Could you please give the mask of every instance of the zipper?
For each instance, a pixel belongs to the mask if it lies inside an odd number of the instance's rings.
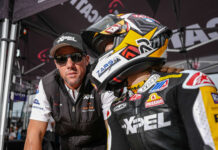
[[[72,106],[72,112],[75,112],[75,106]]]

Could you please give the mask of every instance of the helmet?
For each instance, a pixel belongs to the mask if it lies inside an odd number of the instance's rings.
[[[92,68],[92,81],[99,91],[106,88],[118,87],[128,76],[145,70],[154,66],[161,66],[165,63],[166,59],[166,51],[169,39],[171,35],[171,31],[167,27],[162,25],[156,20],[150,17],[139,14],[129,13],[127,14],[123,14],[115,15],[111,14],[107,15],[98,22],[92,25],[85,30],[81,34],[84,41],[99,57],[93,65]],[[105,47],[109,42],[113,42],[113,47],[109,51],[105,52]]]

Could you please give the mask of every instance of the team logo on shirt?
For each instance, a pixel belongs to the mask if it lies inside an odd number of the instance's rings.
[[[186,81],[184,82],[183,87],[183,88],[194,89],[204,86],[214,86],[214,83],[213,82],[208,76],[201,72],[197,72],[188,77]]]
[[[169,79],[165,79],[167,80],[161,81],[156,83],[153,88],[149,91],[149,93],[158,92],[156,91],[161,91],[168,87],[169,81]]]
[[[83,99],[86,100],[90,99],[94,99],[94,97],[95,96],[91,95],[88,94],[84,96]]]
[[[34,99],[34,102],[32,103],[39,105],[40,105],[40,104],[38,99]]]
[[[34,99],[32,108],[35,109],[43,110],[43,107],[41,107],[38,99]]]
[[[95,109],[92,102],[87,102],[85,107],[84,105],[81,109],[82,109],[82,112],[86,112],[95,111]]]
[[[145,105],[145,109],[146,108],[157,106],[165,104],[164,103],[164,102],[163,98],[156,93],[152,93],[149,97],[147,101],[146,99]]]
[[[216,93],[211,93],[213,99],[215,104],[218,104],[218,94]]]

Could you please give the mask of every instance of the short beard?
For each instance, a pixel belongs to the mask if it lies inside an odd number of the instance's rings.
[[[76,81],[72,83],[70,82],[65,78],[64,80],[70,87],[74,87],[74,86],[79,84],[81,80],[79,77],[77,81],[76,79]]]

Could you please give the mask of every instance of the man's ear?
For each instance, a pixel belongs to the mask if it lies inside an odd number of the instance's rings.
[[[54,63],[57,69],[59,67],[55,59],[54,62]]]
[[[87,54],[85,58],[86,62],[86,66],[90,65],[89,64],[90,56],[88,55]]]

